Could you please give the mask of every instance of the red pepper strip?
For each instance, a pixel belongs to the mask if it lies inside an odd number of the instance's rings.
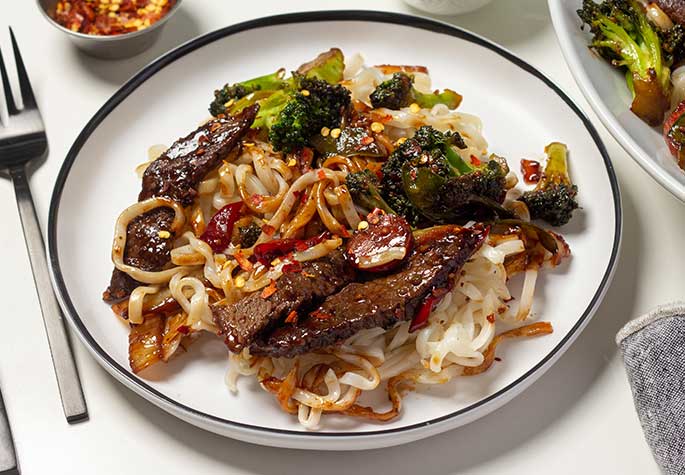
[[[209,244],[213,251],[217,253],[226,249],[230,243],[234,225],[237,220],[241,217],[242,202],[237,202],[222,207],[211,219],[207,225],[206,229],[200,238]]]
[[[663,135],[671,153],[678,161],[679,166],[685,169],[685,101],[682,101],[665,121],[663,129]]]
[[[427,325],[428,319],[430,314],[438,300],[440,300],[444,294],[439,297],[431,294],[425,300],[417,312],[412,320],[409,330],[411,333]]]
[[[293,239],[279,239],[264,243],[255,246],[253,256],[263,265],[268,266],[274,259],[282,257],[296,250],[303,251],[312,247],[320,243],[328,237],[328,231],[305,240]]]

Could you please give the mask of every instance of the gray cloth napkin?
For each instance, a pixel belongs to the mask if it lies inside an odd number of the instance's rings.
[[[616,341],[622,352],[634,399],[636,409],[648,443],[653,451],[654,457],[664,473],[670,475],[685,475],[685,301],[658,307],[653,311],[628,323],[617,334]]]

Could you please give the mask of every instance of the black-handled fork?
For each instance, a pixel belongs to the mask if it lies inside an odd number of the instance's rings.
[[[14,34],[10,28],[10,35],[16,64],[23,107],[20,111],[12,96],[7,71],[0,52],[0,74],[9,116],[8,124],[0,125],[0,167],[8,171],[13,183],[21,221],[47,335],[64,412],[69,423],[77,422],[87,418],[87,409],[64,323],[63,316],[51,285],[44,244],[26,173],[26,166],[30,161],[41,158],[47,151],[48,144],[44,126]]]

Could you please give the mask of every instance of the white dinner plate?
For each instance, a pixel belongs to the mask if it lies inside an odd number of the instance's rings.
[[[583,94],[602,122],[614,137],[642,168],[660,184],[679,199],[685,202],[685,172],[678,167],[663,138],[660,127],[652,128],[630,111],[632,97],[627,87],[624,73],[614,68],[588,48],[591,36],[587,29],[581,30],[581,21],[576,12],[582,4],[582,0],[548,0],[554,28],[565,59],[571,72]]]
[[[621,214],[619,191],[611,163],[594,127],[567,95],[535,68],[489,41],[448,25],[407,15],[362,11],[300,13],[266,18],[235,25],[195,39],[154,62],[125,84],[91,119],[73,145],[60,172],[51,203],[49,223],[49,251],[54,282],[63,307],[75,331],[100,364],[127,387],[177,417],[208,430],[245,441],[276,446],[312,449],[367,449],[405,443],[463,425],[496,409],[524,390],[559,358],[587,323],[606,292],[615,265],[620,242]],[[401,416],[388,423],[373,423],[359,419],[326,416],[320,431],[308,431],[298,425],[297,418],[282,412],[273,397],[262,390],[254,379],[241,378],[237,395],[230,394],[224,383],[228,352],[219,338],[208,337],[190,348],[189,353],[153,368],[140,377],[130,372],[127,357],[127,329],[100,299],[113,267],[109,257],[114,224],[119,213],[136,200],[141,184],[133,169],[144,160],[150,144],[169,144],[195,128],[206,116],[213,90],[224,83],[263,74],[282,66],[290,69],[335,45],[349,55],[361,51],[369,64],[422,64],[429,68],[436,88],[452,87],[465,96],[460,109],[481,116],[490,151],[510,158],[510,165],[518,171],[520,158],[543,158],[543,147],[554,140],[569,145],[572,174],[580,189],[579,200],[582,208],[563,231],[573,251],[573,259],[541,277],[534,307],[536,318],[554,323],[553,335],[505,343],[497,353],[503,359],[482,375],[459,379],[441,387],[421,388],[405,397]]]

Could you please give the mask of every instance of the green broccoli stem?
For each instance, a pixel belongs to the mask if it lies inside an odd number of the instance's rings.
[[[438,92],[432,93],[423,93],[413,88],[412,91],[413,101],[422,108],[431,108],[438,104],[444,104],[450,109],[456,109],[461,104],[462,96],[454,91],[449,89],[446,89],[439,93]]]
[[[563,183],[567,185],[571,185],[571,180],[568,172],[567,149],[565,144],[557,142],[553,142],[545,147],[545,152],[548,157],[542,177],[537,186],[538,189],[544,189],[551,183]]]
[[[474,168],[464,160],[458,152],[450,145],[446,145],[445,155],[448,163],[455,169],[459,171],[459,174],[467,174],[473,172]]]

